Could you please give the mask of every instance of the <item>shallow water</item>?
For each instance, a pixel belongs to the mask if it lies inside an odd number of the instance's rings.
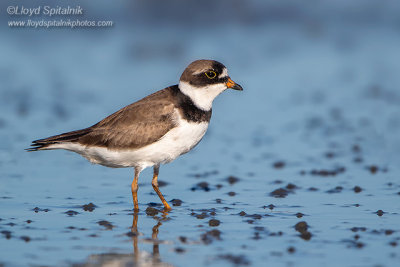
[[[200,28],[193,30],[170,23],[160,32],[156,25],[122,24],[112,30],[91,32],[87,31],[20,31],[1,29],[8,38],[1,42],[0,83],[0,265],[67,266],[132,266],[205,266],[245,265],[258,266],[397,266],[400,261],[400,189],[399,174],[400,150],[399,28],[394,15],[399,5],[389,1],[393,5],[376,11],[372,5],[342,21],[331,18],[318,21],[318,15],[325,14],[323,5],[316,14],[316,25],[301,19],[285,23],[263,20],[256,24],[223,24],[208,32]],[[90,164],[78,155],[64,151],[24,152],[31,140],[91,125],[110,113],[154,91],[176,82],[185,65],[194,58],[216,58],[228,66],[232,78],[244,87],[244,92],[226,91],[214,102],[212,121],[208,133],[196,149],[160,169],[160,180],[166,183],[160,189],[174,208],[166,214],[151,186],[151,170],[144,170],[139,181],[139,214],[133,216],[130,189],[133,169],[111,169]],[[368,13],[377,14],[371,26],[363,20]],[[177,44],[181,47],[172,56],[169,47]],[[330,3],[342,13],[348,7]],[[166,42],[157,47],[156,41],[165,38]],[[20,40],[30,40],[29,47]]]

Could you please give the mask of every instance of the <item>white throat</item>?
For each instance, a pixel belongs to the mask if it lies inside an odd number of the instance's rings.
[[[189,97],[197,107],[203,110],[208,111],[212,108],[212,103],[215,98],[228,87],[224,84],[216,84],[203,87],[196,87],[191,85],[187,82],[180,81],[179,85],[178,85],[181,92]]]

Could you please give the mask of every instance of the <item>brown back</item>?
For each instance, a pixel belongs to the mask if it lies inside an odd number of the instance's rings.
[[[148,96],[139,101],[129,105],[114,113],[91,127],[91,132],[79,138],[78,143],[85,145],[103,146],[112,149],[132,148],[134,149],[142,147],[158,140],[168,132],[172,128],[176,126],[173,115],[175,107],[170,88],[166,88]]]

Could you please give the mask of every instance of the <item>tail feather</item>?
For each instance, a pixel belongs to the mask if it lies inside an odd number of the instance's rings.
[[[42,139],[37,139],[39,140],[32,141],[31,147],[26,149],[25,150],[29,152],[41,150],[46,149],[48,149],[50,145],[59,143],[68,142],[77,142],[79,138],[91,132],[91,128],[85,128],[85,129],[74,131],[69,132],[57,135]]]

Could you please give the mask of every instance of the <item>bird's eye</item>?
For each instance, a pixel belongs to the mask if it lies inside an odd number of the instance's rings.
[[[204,73],[206,74],[205,75],[210,79],[214,79],[217,75],[215,71],[208,71]]]

